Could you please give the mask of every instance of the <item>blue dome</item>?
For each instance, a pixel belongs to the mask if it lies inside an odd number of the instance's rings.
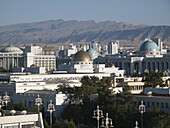
[[[151,40],[149,40],[145,41],[142,45],[141,44],[140,51],[159,51],[158,45],[156,43]]]
[[[92,49],[88,49],[86,52],[90,55],[98,55],[98,52],[96,50]]]

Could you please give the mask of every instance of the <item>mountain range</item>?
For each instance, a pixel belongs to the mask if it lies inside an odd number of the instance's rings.
[[[119,40],[121,44],[128,45],[136,45],[136,46],[145,41],[143,40],[149,36],[152,38],[161,38],[161,39],[165,44],[170,45],[170,26],[162,26],[140,25],[133,25],[128,23],[111,21],[96,22],[92,20],[88,21],[79,21],[73,20],[65,21],[61,19],[58,20],[53,20],[45,21],[30,23],[24,23],[16,24],[12,25],[0,26],[0,44],[17,44],[40,43],[48,44],[65,43],[81,43],[95,41],[103,43],[107,43],[112,40]]]

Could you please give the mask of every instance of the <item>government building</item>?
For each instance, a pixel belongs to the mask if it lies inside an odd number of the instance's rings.
[[[2,67],[8,70],[10,70],[15,67],[29,67],[34,64],[35,66],[40,67],[45,67],[45,70],[48,71],[55,70],[56,68],[56,59],[55,55],[46,55],[42,54],[42,48],[39,46],[27,46],[21,49],[12,45],[11,45],[4,48],[0,51],[0,67]]]

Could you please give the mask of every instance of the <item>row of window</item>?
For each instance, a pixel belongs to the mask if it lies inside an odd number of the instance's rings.
[[[143,90],[143,86],[132,86],[131,85],[130,90]]]
[[[22,128],[31,128],[35,125],[33,124],[24,124],[26,125],[21,125]],[[17,126],[16,124],[12,126],[4,126],[4,128],[20,128],[19,123]],[[1,128],[1,124],[0,127]],[[11,125],[11,124],[10,123],[10,125]]]
[[[51,58],[47,57],[35,57],[36,61],[37,59],[40,60],[45,60],[43,59],[51,60],[55,60],[55,56],[54,58],[49,57]]]
[[[151,102],[147,101],[146,103],[145,101],[143,102],[146,107],[148,108],[152,108],[156,107],[161,108],[167,108],[168,109],[169,108],[169,104],[168,103],[160,102]],[[138,104],[140,105],[141,104],[140,100]]]
[[[4,96],[6,93],[6,91],[0,91],[0,96]],[[7,92],[8,97],[9,96],[13,96],[13,92]]]

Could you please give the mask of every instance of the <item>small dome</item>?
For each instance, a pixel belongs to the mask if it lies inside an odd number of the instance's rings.
[[[143,52],[148,51],[159,51],[158,45],[154,42],[152,40],[148,40],[146,41],[141,45],[140,50],[141,52],[145,51]]]
[[[86,52],[90,55],[98,55],[98,52],[96,50],[92,49],[88,49]]]
[[[89,62],[87,61],[92,61],[92,60],[89,54],[83,50],[79,51],[73,56],[72,62],[73,61],[84,61]]]
[[[12,45],[11,45],[9,46],[8,46],[0,51],[3,52],[8,52],[19,53],[23,53],[23,51],[19,48]]]

